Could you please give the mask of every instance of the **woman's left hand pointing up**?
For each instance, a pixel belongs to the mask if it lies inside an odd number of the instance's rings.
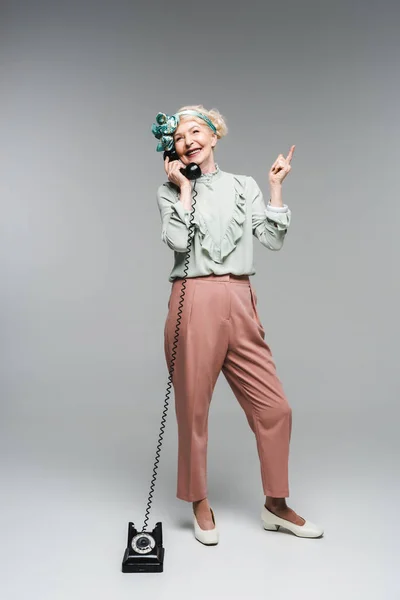
[[[269,182],[271,186],[276,185],[280,185],[291,169],[291,165],[290,164],[294,153],[295,145],[292,145],[286,159],[281,153],[277,158],[273,164],[269,172]]]

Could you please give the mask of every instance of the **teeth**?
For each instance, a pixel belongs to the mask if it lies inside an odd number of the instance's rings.
[[[200,149],[195,149],[197,150],[191,151],[187,154],[190,155],[191,155],[196,153],[200,151]]]

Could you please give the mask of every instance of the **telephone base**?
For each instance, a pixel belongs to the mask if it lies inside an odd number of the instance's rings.
[[[133,523],[129,521],[128,530],[128,540],[127,545],[122,562],[122,572],[127,573],[136,573],[145,572],[149,573],[156,572],[163,572],[164,555],[165,551],[162,545],[162,523],[158,522],[152,532],[138,532],[135,528]]]

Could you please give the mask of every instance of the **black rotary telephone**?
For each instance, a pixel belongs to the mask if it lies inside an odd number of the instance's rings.
[[[195,180],[201,176],[202,172],[199,166],[195,163],[191,163],[180,170],[189,180],[194,180],[192,209],[190,219],[188,242],[185,259],[184,276],[182,283],[182,288],[178,310],[178,314],[172,350],[172,358],[169,370],[169,376],[157,447],[156,456],[153,468],[153,473],[143,527],[141,532],[136,529],[133,522],[129,522],[127,546],[122,560],[122,572],[127,573],[150,572],[163,572],[164,558],[165,551],[163,546],[162,523],[158,521],[151,533],[146,532],[147,525],[153,494],[159,460],[162,439],[164,432],[169,397],[172,385],[172,377],[174,369],[182,309],[185,292],[191,245],[195,199],[197,195]],[[163,158],[169,157],[170,161],[179,160],[179,157],[175,150],[164,151]]]

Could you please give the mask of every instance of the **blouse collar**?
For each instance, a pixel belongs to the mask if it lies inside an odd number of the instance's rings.
[[[208,184],[212,183],[221,176],[222,172],[217,163],[215,163],[216,170],[210,173],[202,173],[202,175],[196,180],[202,183]]]

